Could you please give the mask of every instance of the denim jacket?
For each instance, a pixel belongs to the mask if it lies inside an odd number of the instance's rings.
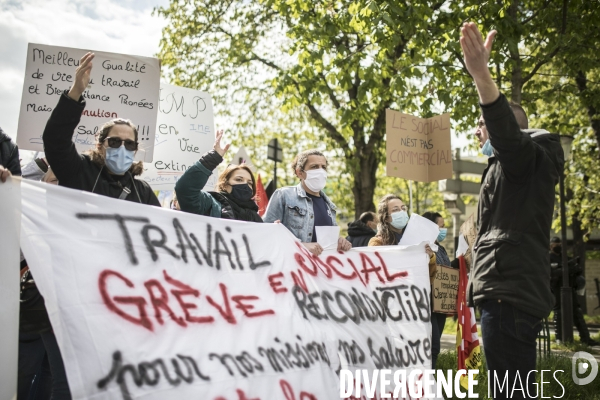
[[[264,222],[272,223],[278,220],[302,242],[307,243],[312,242],[312,238],[314,225],[314,212],[311,198],[307,196],[306,192],[301,183],[296,186],[285,187],[276,190],[269,201],[264,219],[263,217]],[[320,194],[325,201],[332,219],[332,224],[337,226],[336,219],[336,207],[321,190]]]

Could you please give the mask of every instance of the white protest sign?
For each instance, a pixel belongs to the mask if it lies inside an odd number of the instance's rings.
[[[371,247],[340,253],[328,250],[316,258],[281,224],[260,224],[212,218],[148,206],[36,182],[22,182],[22,246],[47,307],[62,354],[73,399],[257,399],[339,399],[338,369],[387,369],[409,372],[431,367],[430,292],[427,258],[422,248],[399,246]],[[0,197],[8,195],[0,184]]]
[[[146,163],[141,178],[149,183],[154,190],[173,190],[177,179],[199,159],[201,155],[212,149],[215,138],[213,108],[211,96],[207,93],[191,89],[160,83],[160,99],[158,105],[157,129],[154,148],[154,158],[151,163]],[[205,186],[205,190],[212,190],[216,180],[216,174],[213,174]]]
[[[435,223],[426,218],[414,213],[413,213],[410,218],[399,244],[404,246],[417,245],[421,244],[423,242],[427,242],[433,251],[438,251],[438,246],[434,243],[439,233],[439,226]]]
[[[15,399],[17,394],[17,382],[19,323],[19,306],[20,302],[19,289],[19,237],[21,214],[19,177],[7,178],[7,183],[0,183],[1,192],[0,197],[0,312],[0,325],[1,329],[0,338],[0,387],[0,399]]]
[[[135,159],[148,162],[152,161],[157,117],[160,76],[159,59],[104,52],[95,52],[89,88],[82,93],[86,103],[81,120],[74,133],[73,140],[79,152],[87,151],[95,144],[95,135],[104,123],[115,118],[123,118],[131,120],[138,128],[139,149]],[[21,149],[37,151],[43,151],[42,136],[46,123],[64,90],[69,90],[74,81],[76,69],[80,59],[88,50],[29,43],[28,48],[24,82],[17,135],[17,143]]]

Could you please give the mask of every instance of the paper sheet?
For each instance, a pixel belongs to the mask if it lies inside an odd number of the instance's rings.
[[[413,213],[410,218],[403,235],[399,245],[407,246],[420,244],[422,242],[428,242],[431,248],[434,252],[438,250],[438,246],[434,243],[439,233],[439,226],[435,223],[417,214]]]
[[[315,227],[317,238],[317,242],[322,246],[324,250],[337,250],[338,243],[340,230],[340,226],[317,226]]]

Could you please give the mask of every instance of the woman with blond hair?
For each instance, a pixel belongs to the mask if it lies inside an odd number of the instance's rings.
[[[219,130],[212,150],[206,153],[189,169],[185,172],[177,182],[175,188],[177,198],[181,210],[187,212],[213,217],[253,222],[264,222],[258,213],[258,207],[253,199],[256,193],[256,184],[254,176],[249,167],[245,165],[229,165],[219,176],[215,191],[207,192],[203,189],[214,169],[223,161],[223,157],[229,148],[229,144],[223,148],[220,143],[224,132]]]
[[[409,219],[406,206],[398,196],[392,194],[388,194],[380,199],[377,209],[377,213],[379,221],[378,228],[378,233],[369,241],[368,246],[377,246],[396,245],[400,242]],[[436,271],[436,258],[435,254],[427,244],[426,251],[430,258],[429,265],[429,269],[430,283],[434,279]]]

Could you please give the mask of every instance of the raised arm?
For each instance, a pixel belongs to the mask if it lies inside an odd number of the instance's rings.
[[[77,68],[73,85],[68,93],[63,93],[60,98],[47,123],[43,133],[44,150],[48,161],[62,186],[76,187],[76,179],[82,168],[82,157],[77,151],[72,139],[74,131],[80,121],[81,115],[85,107],[85,101],[81,96],[83,92],[89,83],[94,53],[88,53],[80,59],[80,64]]]
[[[229,144],[223,148],[220,143],[223,135],[223,131],[218,131],[213,150],[206,153],[189,169],[180,177],[175,186],[175,189],[180,207],[182,211],[194,213],[202,215],[208,215],[213,203],[211,195],[202,190],[206,184],[212,172],[223,160],[223,156],[229,148]]]
[[[462,48],[467,69],[475,81],[483,116],[489,136],[495,154],[509,180],[521,181],[528,179],[528,173],[535,163],[535,150],[533,142],[529,136],[522,133],[514,115],[504,95],[500,93],[491,75],[488,65],[491,50],[496,31],[492,30],[484,41],[481,33],[475,23],[465,23],[461,30],[460,44]]]

